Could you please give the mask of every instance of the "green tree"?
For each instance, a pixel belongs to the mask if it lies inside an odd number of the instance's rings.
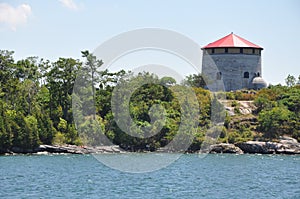
[[[287,86],[290,87],[295,85],[296,83],[296,78],[293,76],[289,74],[287,78],[285,80]]]
[[[160,79],[160,84],[161,84],[168,87],[170,86],[174,86],[176,84],[176,80],[174,78],[170,77],[164,77]]]
[[[99,84],[99,78],[100,74],[98,69],[103,65],[103,61],[102,60],[98,60],[96,56],[90,53],[88,52],[90,51],[83,51],[81,52],[83,57],[86,58],[86,62],[84,66],[83,64],[83,70],[87,73],[85,74],[89,75],[87,79],[90,83],[90,85],[92,89],[92,94],[93,102],[95,102],[95,86],[98,82]],[[95,111],[93,115],[93,116],[95,120]]]
[[[292,114],[291,113],[286,107],[282,106],[283,107],[275,107],[270,110],[264,110],[260,112],[258,117],[259,125],[259,129],[263,132],[265,137],[271,139],[276,138],[281,135],[288,134],[291,132],[290,126],[289,124],[290,118]]]
[[[33,149],[39,145],[40,144],[38,132],[38,124],[37,120],[34,116],[30,115],[29,115],[24,118],[25,125],[24,132],[24,136],[22,140],[22,147],[26,148],[27,149]]]
[[[269,100],[267,96],[265,95],[261,95],[255,99],[254,102],[254,103],[257,108],[257,112],[259,112],[263,110],[269,110],[276,106],[277,103],[274,101]]]
[[[0,152],[2,151],[4,152],[12,146],[12,140],[13,138],[11,128],[11,123],[12,121],[7,117],[6,110],[6,105],[0,98]]]
[[[206,80],[205,82],[205,77],[204,77],[200,74],[194,74],[187,76],[183,82],[184,85],[188,85],[194,87],[199,87],[204,88],[207,84]]]
[[[51,92],[50,98],[50,102],[51,116],[57,118],[58,118],[58,115],[53,115],[53,110],[55,110],[55,107],[61,106],[62,110],[62,117],[70,123],[72,122],[71,101],[71,97],[75,80],[79,70],[80,70],[82,63],[77,60],[71,58],[65,59],[67,58],[59,58],[58,62],[54,62],[52,68],[48,74],[48,87],[50,94]],[[58,120],[55,121],[58,123]]]

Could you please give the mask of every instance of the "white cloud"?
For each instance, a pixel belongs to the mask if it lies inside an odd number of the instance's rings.
[[[17,27],[17,26],[26,24],[28,20],[29,17],[32,13],[31,7],[27,4],[22,4],[16,7],[14,7],[6,3],[0,3],[0,24],[2,23],[6,25],[11,29],[15,31]]]
[[[65,7],[72,10],[78,10],[79,8],[77,4],[72,0],[59,0],[63,5]]]

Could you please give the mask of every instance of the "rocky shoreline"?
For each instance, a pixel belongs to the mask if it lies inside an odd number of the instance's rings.
[[[272,142],[252,141],[244,142],[233,144],[229,144],[223,143],[212,145],[210,148],[210,153],[230,153],[241,154],[245,153],[252,154],[292,154],[300,154],[300,143],[297,142],[297,140],[289,137],[282,137],[279,142]]]
[[[67,145],[61,145],[63,146],[55,145],[40,145],[40,146],[33,150],[25,150],[20,148],[14,147],[10,150],[3,153],[1,153],[5,155],[24,154],[95,154],[114,153],[124,153],[125,151],[118,146],[117,145],[105,146],[89,147],[85,146]]]
[[[273,142],[253,141],[243,142],[234,144],[222,143],[211,145],[208,152],[211,153],[220,153],[243,154],[283,154],[300,155],[300,143],[295,139],[288,137],[282,137],[279,142]],[[0,153],[5,155],[24,154],[60,154],[64,153],[69,154],[94,154],[117,153],[126,153],[126,151],[117,145],[105,146],[89,147],[85,146],[65,145],[61,146],[55,145],[41,145],[33,150],[26,150],[15,147],[8,151]]]

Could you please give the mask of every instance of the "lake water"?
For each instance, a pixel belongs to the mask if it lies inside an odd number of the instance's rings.
[[[40,155],[0,156],[0,198],[93,198],[207,198],[291,198],[300,199],[300,156],[266,155],[245,155],[211,154],[202,159],[197,154],[188,155],[182,155],[177,161],[162,169],[152,172],[135,174],[123,172],[109,168],[98,161],[91,155]]]

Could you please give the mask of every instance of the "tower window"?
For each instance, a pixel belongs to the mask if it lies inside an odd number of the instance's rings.
[[[249,72],[244,72],[244,78],[249,78]]]
[[[225,53],[228,53],[228,48],[225,48]]]
[[[258,72],[257,71],[257,76],[260,77],[260,73]]]
[[[221,80],[222,78],[222,73],[220,72],[218,72],[216,76],[217,81],[218,80]]]
[[[240,53],[243,54],[243,48],[240,48]]]
[[[213,47],[212,52],[213,55],[215,53],[215,49]]]

